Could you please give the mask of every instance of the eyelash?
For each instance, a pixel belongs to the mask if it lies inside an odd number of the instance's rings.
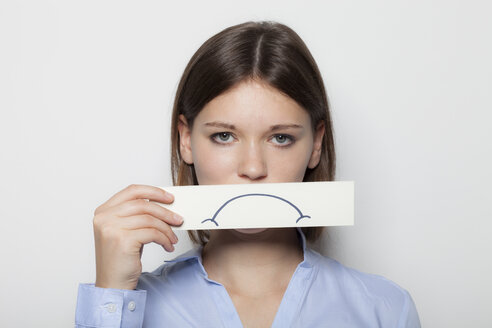
[[[230,137],[234,137],[233,136],[230,132],[219,132],[211,135],[210,137],[213,142],[222,145],[226,145],[230,143],[226,142],[222,142],[218,140],[219,136],[222,134],[226,134]]]
[[[283,137],[289,140],[287,142],[285,145],[282,143],[275,143],[276,147],[285,148],[292,146],[294,144],[296,140],[293,136],[286,134],[275,134],[269,139],[271,140],[279,137]],[[228,137],[232,137],[234,138],[233,134],[229,132],[217,132],[219,133],[215,133],[210,136],[211,141],[217,144],[222,145],[227,145],[231,143],[229,142],[223,142],[218,139],[222,134],[227,134]]]
[[[295,139],[293,136],[286,134],[277,134],[271,137],[273,138],[270,139],[274,139],[279,137],[283,137],[289,140],[287,142],[284,146],[284,144],[277,144],[275,145],[280,145],[280,147],[284,147],[282,148],[288,147],[294,144],[296,140]]]

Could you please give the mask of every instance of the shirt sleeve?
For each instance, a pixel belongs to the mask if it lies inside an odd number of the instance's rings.
[[[94,284],[79,284],[77,302],[75,314],[75,328],[84,328],[89,327],[93,328],[102,327],[107,328],[111,327],[119,328],[142,327],[143,321],[146,298],[146,290],[126,290],[95,287]]]
[[[416,307],[409,293],[405,290],[405,301],[404,306],[401,318],[398,327],[403,328],[421,328],[419,317],[417,312]]]

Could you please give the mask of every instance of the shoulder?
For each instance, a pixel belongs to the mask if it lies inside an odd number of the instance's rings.
[[[329,288],[334,295],[337,295],[338,301],[342,300],[348,306],[355,311],[364,312],[369,312],[379,318],[384,318],[394,323],[398,322],[397,327],[420,327],[418,316],[412,299],[408,291],[400,286],[396,283],[380,275],[367,273],[358,270],[344,265],[337,261],[328,257],[321,255],[313,250],[309,250],[314,261],[317,273],[316,281],[324,285],[325,288]]]
[[[353,268],[346,266],[331,258],[322,255],[312,250],[317,265],[319,278],[335,279],[341,286],[344,286],[346,291],[362,294],[375,299],[384,299],[403,300],[407,294],[407,291],[392,281],[382,276],[363,272]]]

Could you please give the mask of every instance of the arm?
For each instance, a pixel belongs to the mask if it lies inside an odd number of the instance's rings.
[[[135,290],[142,269],[141,258],[144,244],[155,242],[171,253],[174,249],[173,244],[179,241],[169,225],[180,225],[183,221],[172,212],[150,201],[170,204],[175,200],[172,195],[157,187],[142,185],[131,185],[116,194],[95,210],[93,220],[96,256],[96,284],[79,284],[75,321],[75,327],[99,328],[120,327],[142,327],[146,298],[146,290]]]
[[[403,328],[420,328],[421,326],[418,314],[414,303],[409,293],[405,291],[405,301],[404,305],[398,326],[398,327]]]
[[[142,327],[143,322],[146,298],[146,290],[134,290],[103,288],[95,287],[94,284],[79,284],[77,303],[75,317],[75,328],[93,328],[102,327],[106,328],[110,327],[127,328]]]

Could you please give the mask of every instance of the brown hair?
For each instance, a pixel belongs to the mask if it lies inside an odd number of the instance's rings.
[[[174,185],[194,185],[198,184],[193,165],[186,164],[180,156],[178,124],[179,115],[183,114],[191,128],[195,118],[206,104],[213,99],[239,83],[251,79],[265,82],[294,100],[310,114],[313,131],[320,122],[324,122],[325,126],[320,163],[313,169],[307,168],[303,181],[330,181],[334,179],[335,171],[335,151],[332,125],[327,98],[321,75],[314,59],[302,39],[288,26],[276,22],[262,21],[260,22],[248,22],[226,28],[206,41],[193,55],[185,69],[178,86],[174,102],[171,126],[171,171]],[[209,240],[209,230],[188,231],[192,241],[203,245]],[[315,241],[322,233],[322,227],[306,227],[302,229],[308,241]]]

